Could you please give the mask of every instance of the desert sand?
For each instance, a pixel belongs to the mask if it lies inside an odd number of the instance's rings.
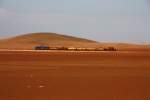
[[[150,100],[150,52],[146,51],[139,51],[141,52],[133,51],[127,51],[105,52],[85,52],[51,51],[47,52],[37,51],[0,51],[0,99],[3,100]]]

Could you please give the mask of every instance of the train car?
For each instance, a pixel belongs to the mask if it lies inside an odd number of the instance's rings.
[[[47,46],[46,46],[40,45],[42,46],[37,46],[36,45],[35,50],[49,50],[51,49]]]

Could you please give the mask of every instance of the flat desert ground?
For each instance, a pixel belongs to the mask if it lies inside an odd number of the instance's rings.
[[[0,51],[0,100],[150,100],[150,52],[141,51],[137,52],[131,51],[101,52],[76,52],[68,51],[70,52],[60,51],[62,52],[56,51]]]

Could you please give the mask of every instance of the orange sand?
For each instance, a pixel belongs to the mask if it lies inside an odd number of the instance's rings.
[[[55,51],[49,52],[43,52],[9,51],[0,51],[0,99],[3,100],[150,100],[150,52],[136,52],[132,51],[128,52],[67,52],[59,52]]]

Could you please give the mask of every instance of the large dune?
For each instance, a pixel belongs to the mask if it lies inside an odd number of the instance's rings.
[[[40,45],[57,46],[55,47],[59,46],[74,47],[106,47],[110,47],[110,46],[114,47],[118,50],[125,50],[142,51],[149,51],[150,49],[150,45],[139,45],[135,44],[119,43],[106,43],[98,42],[91,40],[75,37],[72,36],[62,35],[54,33],[29,33],[27,34],[18,36],[7,39],[0,40],[0,49],[17,49],[21,50],[26,49],[30,49],[28,50],[34,49],[35,46]]]
[[[98,44],[98,42],[86,39],[70,36],[57,34],[55,33],[30,33],[28,34],[27,34],[6,39],[0,41],[0,49],[34,49],[35,46],[40,45],[57,46],[71,46],[80,47],[84,47],[88,45],[90,46],[94,46]]]

